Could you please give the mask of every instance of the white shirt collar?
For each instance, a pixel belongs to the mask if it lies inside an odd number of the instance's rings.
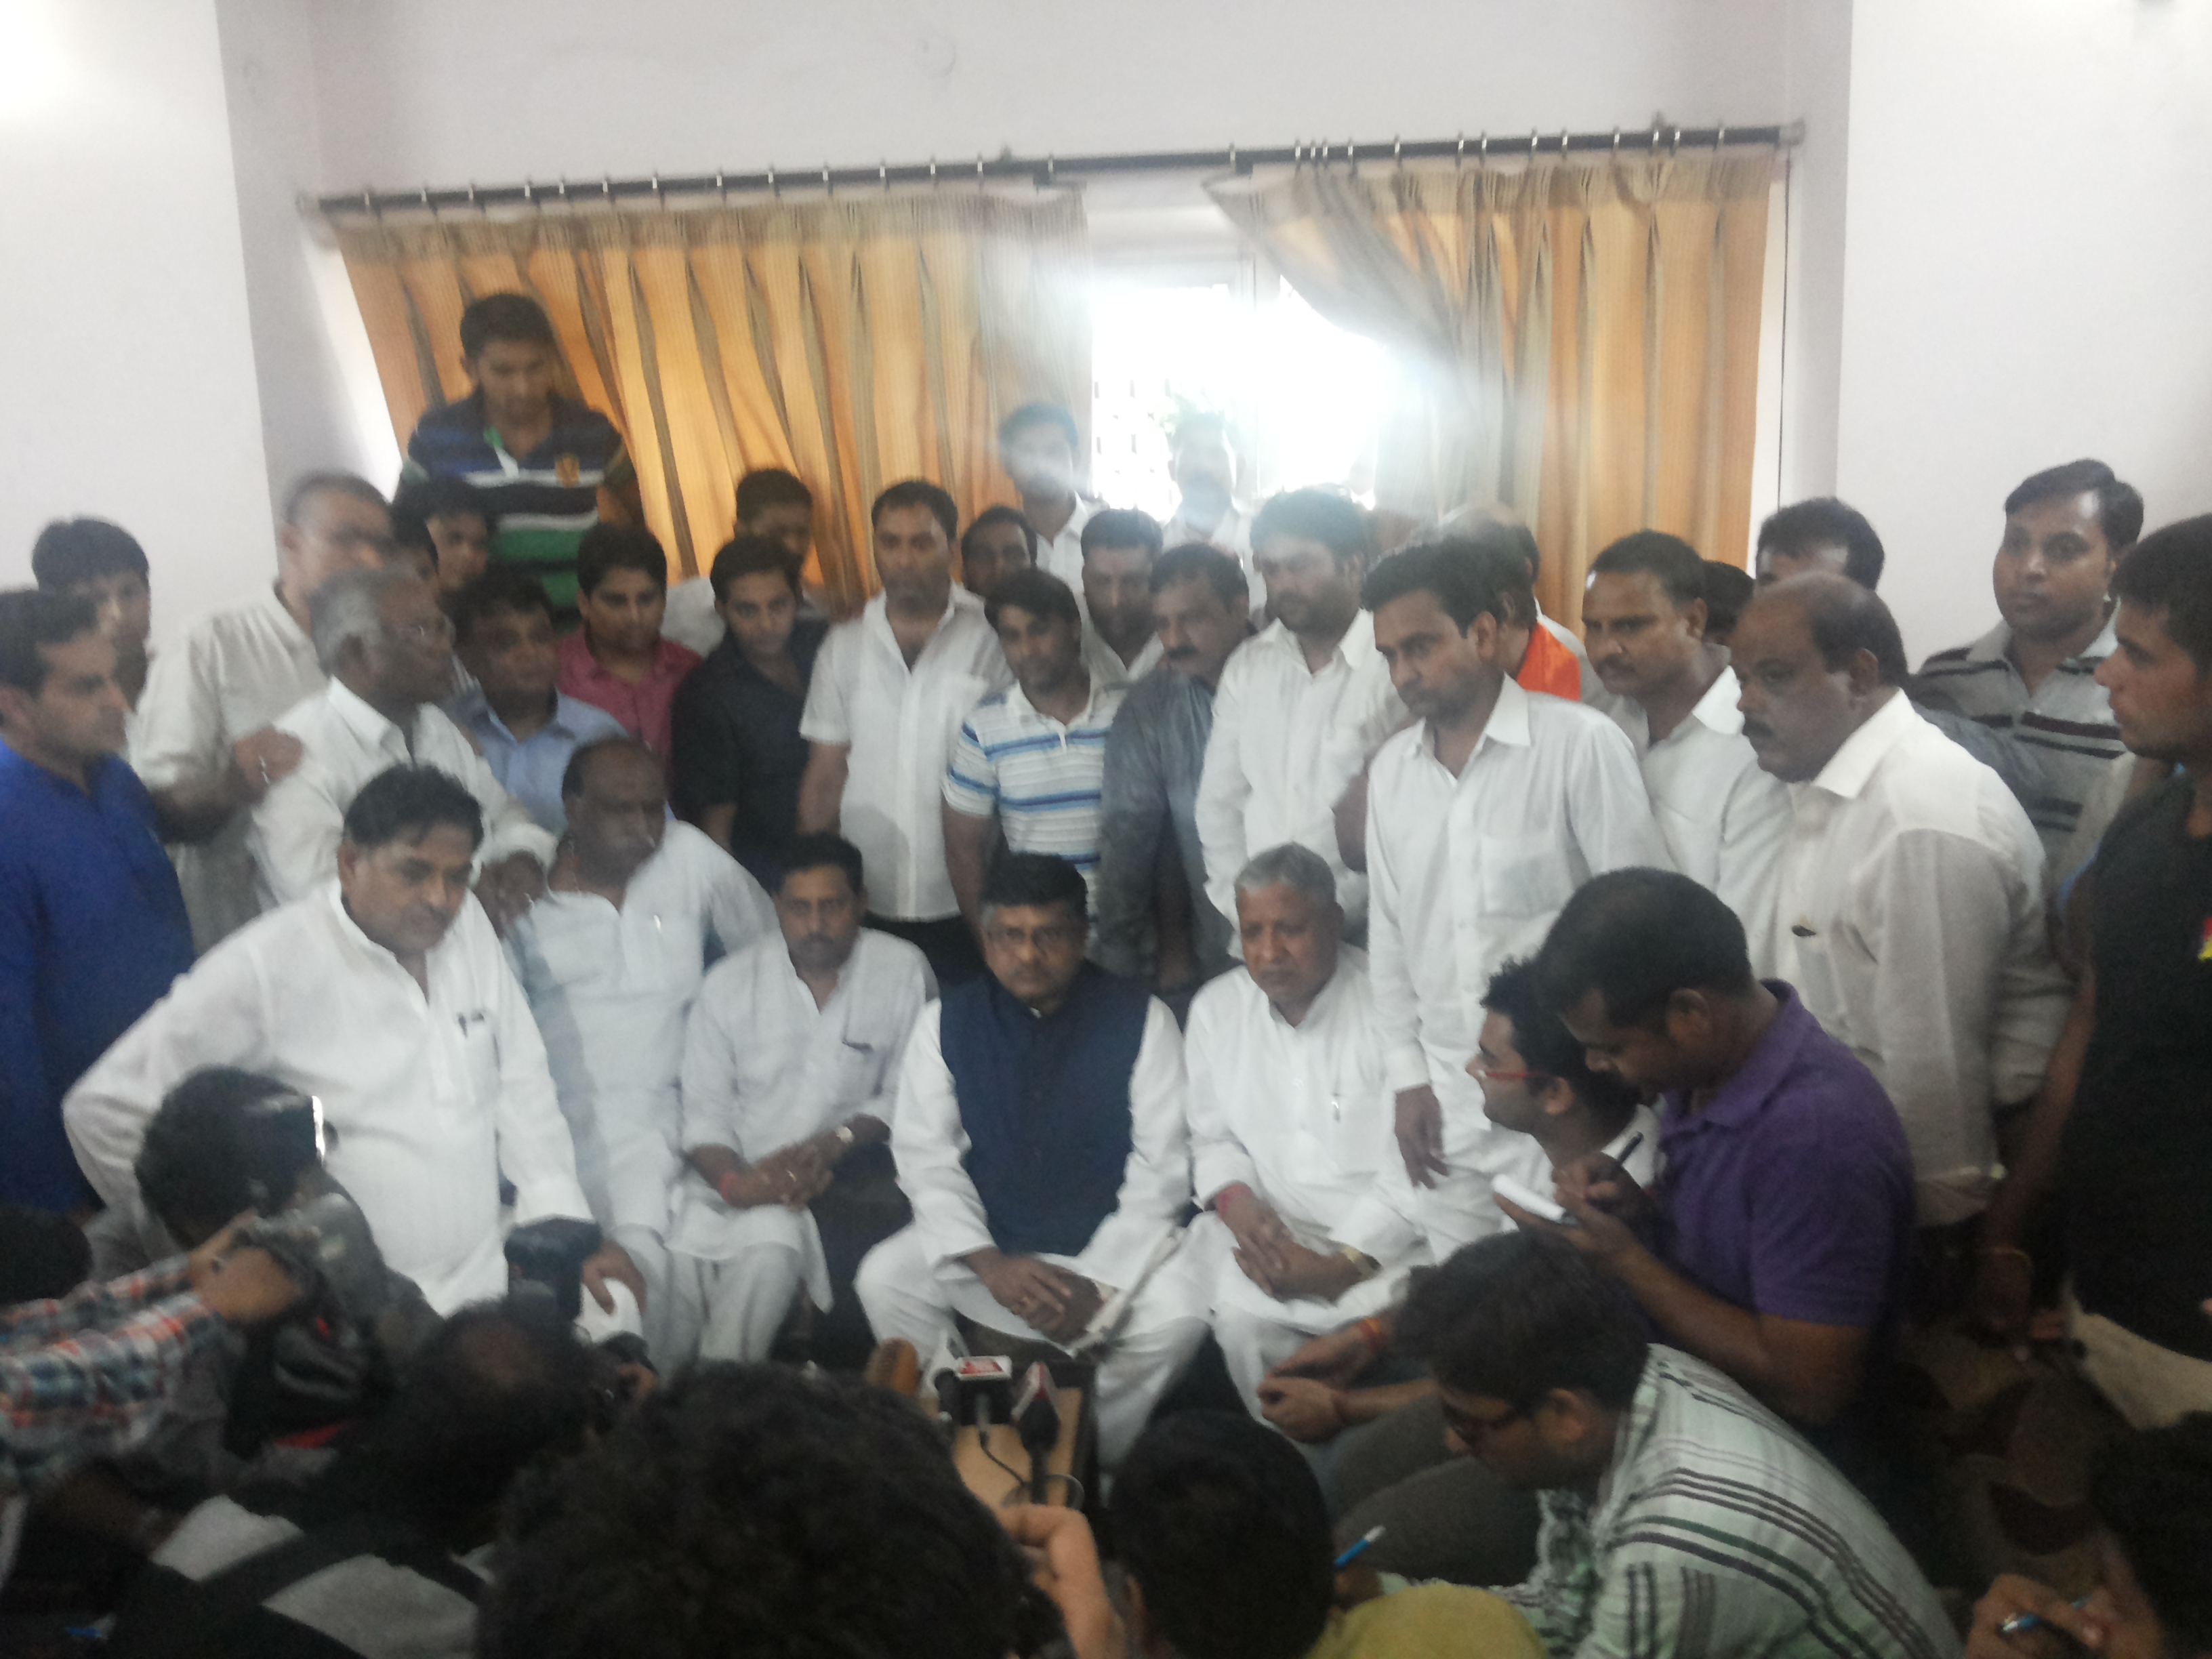
[[[1367,662],[1380,658],[1374,639],[1372,614],[1363,609],[1356,613],[1348,629],[1334,647],[1334,657],[1355,671]],[[1296,635],[1278,618],[1250,642],[1288,653],[1304,667],[1305,659],[1303,647]]]
[[[397,738],[404,750],[409,747],[410,732],[387,718],[335,678],[329,682],[326,693],[329,706],[348,728],[356,733],[369,748],[386,748],[388,738]],[[420,711],[418,708],[415,723],[419,725]]]
[[[1887,702],[1851,734],[1813,780],[1810,786],[1844,799],[1856,799],[1884,757],[1923,723],[1902,690],[1894,688]]]
[[[1730,666],[1723,666],[1717,677],[1691,711],[1691,718],[1714,732],[1729,736],[1740,735],[1744,720],[1738,705],[1741,686]]]

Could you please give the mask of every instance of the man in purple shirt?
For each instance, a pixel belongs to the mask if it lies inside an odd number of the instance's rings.
[[[1915,1204],[1913,1176],[1902,1124],[1871,1072],[1814,1021],[1789,986],[1753,977],[1741,922],[1717,896],[1686,877],[1641,867],[1596,877],[1572,896],[1548,934],[1537,962],[1540,989],[1598,1070],[1665,1093],[1662,1121],[1663,1168],[1654,1192],[1646,1194],[1608,1158],[1585,1159],[1559,1173],[1559,1199],[1578,1225],[1558,1229],[1626,1287],[1666,1341],[1706,1359],[1801,1427],[1821,1428],[1844,1418],[1900,1314]],[[1548,1224],[1505,1206],[1522,1226]]]

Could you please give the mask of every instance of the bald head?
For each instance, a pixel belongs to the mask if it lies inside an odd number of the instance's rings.
[[[1887,607],[1875,594],[1838,574],[1812,572],[1762,587],[1739,622],[1730,647],[1739,683],[1745,732],[1763,769],[1786,782],[1816,777],[1853,732],[1894,696],[1908,672],[1901,636]]]

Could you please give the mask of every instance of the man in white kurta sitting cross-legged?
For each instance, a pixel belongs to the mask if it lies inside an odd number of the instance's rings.
[[[692,1012],[684,1060],[682,1143],[690,1167],[678,1194],[672,1243],[678,1291],[696,1307],[702,1358],[764,1360],[799,1294],[823,1313],[851,1292],[850,1278],[865,1250],[904,1220],[884,1152],[866,1153],[890,1135],[890,1097],[910,1029],[936,988],[921,951],[902,939],[861,926],[868,902],[860,849],[833,834],[798,836],[786,850],[774,905],[779,929],[719,964],[708,977]]]
[[[1182,1375],[1206,1335],[1205,1292],[1176,1257],[1189,1184],[1181,1042],[1172,1014],[1142,988],[1085,962],[1087,887],[1067,861],[1038,854],[1006,854],[988,874],[982,893],[982,940],[989,975],[952,988],[918,1019],[903,1060],[891,1138],[901,1186],[913,1206],[914,1223],[871,1251],[855,1284],[877,1339],[904,1339],[926,1356],[956,1334],[956,1313],[1000,1335],[1095,1356],[1097,1437],[1101,1464],[1110,1471],[1135,1443],[1152,1408]]]
[[[169,1091],[199,1067],[223,1065],[267,1074],[319,1100],[331,1137],[326,1166],[359,1204],[389,1267],[413,1280],[440,1314],[505,1291],[509,1278],[502,1248],[507,1226],[553,1218],[586,1218],[588,1210],[538,1032],[470,881],[484,832],[481,808],[466,787],[439,767],[395,766],[367,783],[347,807],[332,882],[241,929],[206,956],[86,1073],[64,1100],[64,1120],[78,1161],[106,1202],[132,1216],[142,1212],[134,1166],[148,1124]],[[628,1254],[611,1241],[582,1266],[586,1310],[617,1311],[611,1284],[643,1288]],[[514,1188],[511,1216],[501,1206],[501,1177]]]
[[[1392,1107],[1372,1012],[1365,953],[1343,944],[1345,920],[1328,863],[1292,842],[1259,854],[1236,878],[1235,892],[1245,968],[1212,981],[1193,1003],[1185,1052],[1195,1191],[1211,1212],[1194,1226],[1190,1250],[1212,1286],[1213,1328],[1235,1382],[1256,1416],[1261,1378],[1310,1336],[1389,1307],[1402,1294],[1408,1268],[1430,1260],[1407,1205],[1391,1203],[1382,1176],[1397,1159]]]
[[[638,740],[618,735],[589,744],[571,756],[561,787],[567,830],[542,897],[508,933],[507,951],[537,1021],[575,1146],[577,1172],[597,1222],[632,1255],[648,1285],[644,1334],[657,1361],[667,1367],[686,1357],[695,1333],[670,1285],[671,1196],[684,1167],[679,1083],[687,1019],[705,975],[709,939],[731,953],[775,932],[768,896],[737,861],[693,826],[667,820],[664,763]]]

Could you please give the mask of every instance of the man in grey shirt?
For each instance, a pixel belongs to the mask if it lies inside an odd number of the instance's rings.
[[[1107,746],[1101,812],[1096,956],[1109,971],[1148,981],[1179,1012],[1199,985],[1231,965],[1231,926],[1206,896],[1204,860],[1195,820],[1195,801],[1212,723],[1214,693],[1230,655],[1248,637],[1248,586],[1237,560],[1206,544],[1188,544],[1170,550],[1155,562],[1149,579],[1154,616],[1163,647],[1163,663],[1131,688],[1114,722]]]

